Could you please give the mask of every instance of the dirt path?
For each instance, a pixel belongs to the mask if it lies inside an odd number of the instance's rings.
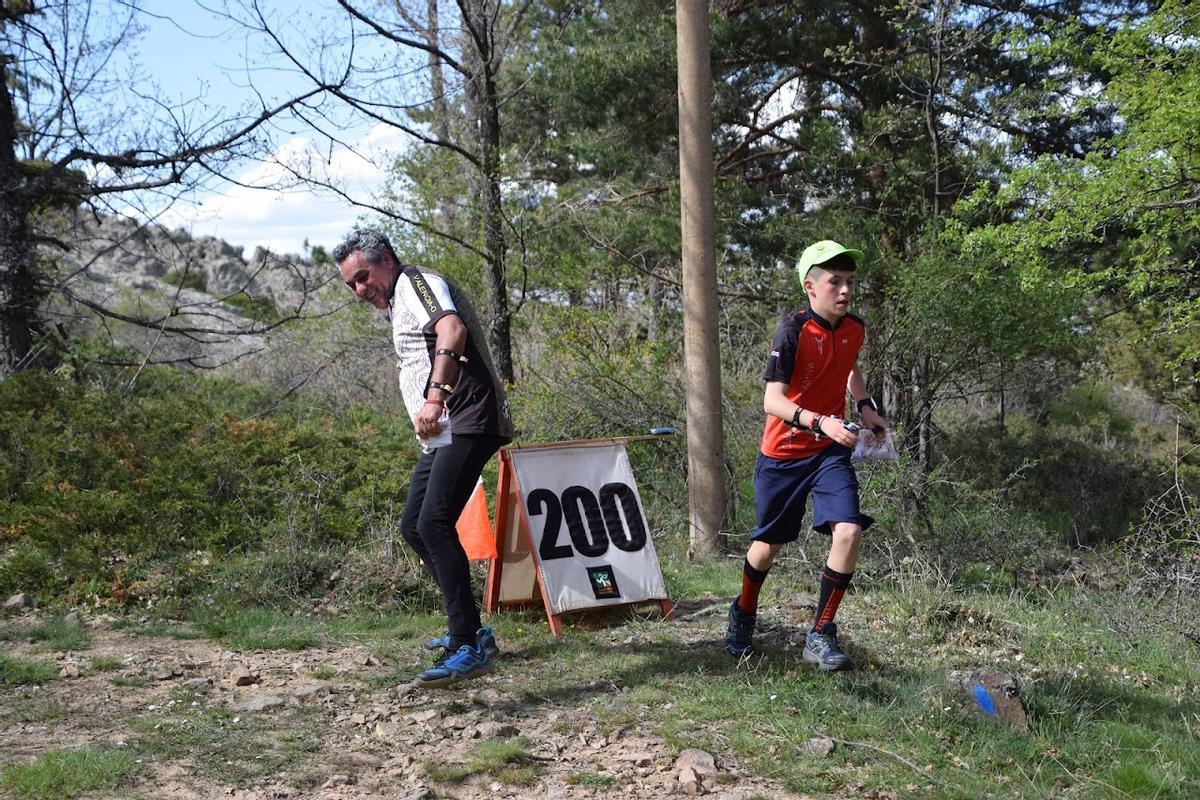
[[[84,747],[128,748],[139,756],[139,773],[122,787],[99,796],[191,800],[195,798],[369,800],[388,798],[561,798],[594,797],[653,798],[702,794],[727,800],[795,797],[717,755],[715,771],[699,751],[680,752],[635,723],[614,727],[596,722],[596,702],[622,706],[622,688],[602,680],[543,698],[502,662],[520,663],[522,652],[505,652],[495,673],[449,691],[421,691],[397,681],[403,669],[361,648],[310,648],[300,651],[229,652],[217,642],[136,635],[102,620],[86,622],[93,644],[83,653],[41,653],[34,642],[7,642],[9,655],[55,661],[62,676],[41,686],[0,687],[0,767],[31,761],[48,751]],[[235,686],[235,672],[241,664],[256,682]],[[508,752],[514,763],[487,766],[487,757],[503,759]]]

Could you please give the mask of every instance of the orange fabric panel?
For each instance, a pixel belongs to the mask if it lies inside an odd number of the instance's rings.
[[[469,560],[485,560],[497,558],[497,552],[494,532],[489,513],[484,485],[481,478],[477,483],[473,493],[456,524],[456,531]]]

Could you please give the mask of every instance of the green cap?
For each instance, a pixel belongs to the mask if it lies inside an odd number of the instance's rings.
[[[832,240],[822,240],[811,245],[804,250],[797,265],[797,271],[802,282],[806,278],[811,268],[826,262],[839,255],[845,254],[850,256],[857,263],[861,262],[865,255],[862,251],[848,248]]]

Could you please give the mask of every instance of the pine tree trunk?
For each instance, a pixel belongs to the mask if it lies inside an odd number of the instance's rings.
[[[687,430],[688,428],[689,556],[709,556],[719,551],[725,510],[724,443],[721,394],[718,310],[714,233],[714,176],[712,134],[712,84],[707,0],[676,0],[679,102],[681,219],[683,266],[684,348]]]

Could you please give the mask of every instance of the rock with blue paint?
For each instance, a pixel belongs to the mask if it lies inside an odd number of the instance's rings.
[[[1022,732],[1029,731],[1029,719],[1020,692],[1018,681],[1013,675],[995,669],[981,668],[982,669],[954,671],[950,674],[951,680],[962,692],[968,705],[980,716],[995,721]]]

